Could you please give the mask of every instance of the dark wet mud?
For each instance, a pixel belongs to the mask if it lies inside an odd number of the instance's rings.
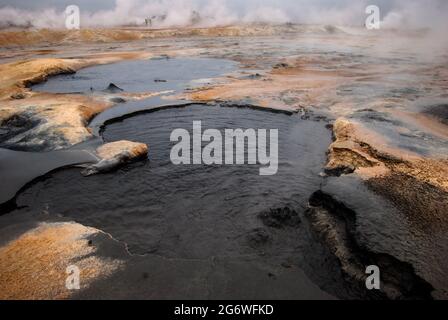
[[[446,237],[446,224],[441,221],[437,223],[437,217],[430,222],[425,216],[442,209],[444,199],[439,200],[440,206],[435,208],[427,207],[422,217],[412,213],[423,209],[421,204],[425,194],[421,185],[414,183],[415,190],[403,196],[415,196],[416,206],[411,210],[400,205],[403,201],[393,189],[401,186],[384,184],[375,180],[365,184],[353,176],[342,176],[337,178],[328,177],[322,185],[320,193],[313,195],[310,200],[312,211],[309,215],[313,225],[318,226],[317,234],[321,236],[330,233],[339,235],[331,239],[339,238],[343,240],[331,242],[323,241],[329,249],[339,254],[344,253],[339,258],[339,262],[342,266],[345,260],[350,274],[356,266],[356,261],[367,261],[378,266],[390,274],[391,279],[401,279],[400,281],[392,280],[390,285],[395,288],[385,292],[388,298],[432,298],[446,299],[448,295],[446,288],[448,284],[447,274],[448,270],[447,260],[448,244]],[[379,195],[371,191],[377,192],[381,184]],[[397,283],[404,287],[400,289]],[[357,277],[349,276],[352,280]],[[392,256],[394,261],[389,261]]]
[[[24,152],[5,149],[0,149],[0,161],[1,183],[0,202],[6,209],[8,201],[11,201],[19,190],[35,179],[57,168],[98,161],[96,157],[88,151],[75,149],[47,152]]]
[[[358,242],[357,231],[357,213],[349,208],[332,196],[321,191],[317,191],[310,198],[310,209],[306,212],[310,219],[312,227],[321,240],[338,260],[347,280],[352,282],[355,289],[357,285],[360,293],[364,292],[366,297],[380,299],[432,299],[431,293],[434,289],[430,284],[417,275],[411,264],[399,260],[393,256],[385,253],[372,251]],[[365,282],[366,266],[377,266],[381,273],[381,290],[365,291]]]
[[[150,149],[148,161],[132,164],[114,173],[82,178],[77,168],[56,172],[24,191],[16,200],[20,209],[10,214],[37,216],[43,211],[50,217],[58,216],[101,229],[126,245],[135,260],[116,280],[123,284],[122,290],[132,295],[142,293],[130,283],[124,283],[134,268],[162,286],[163,279],[173,284],[171,288],[152,287],[152,297],[182,297],[181,285],[197,276],[207,283],[207,288],[192,286],[197,297],[326,298],[331,297],[311,281],[310,277],[328,277],[327,272],[309,264],[309,256],[315,261],[326,259],[309,248],[312,243],[306,222],[302,222],[309,196],[319,188],[322,179],[320,175],[325,159],[325,151],[330,141],[330,133],[323,122],[303,120],[297,115],[287,115],[241,108],[195,105],[188,107],[164,110],[143,114],[108,125],[103,133],[105,142],[126,139],[148,143]],[[191,131],[193,120],[202,120],[203,129],[210,128],[262,128],[279,130],[279,168],[276,176],[259,176],[259,165],[208,166],[204,165],[173,165],[170,160],[170,132],[177,127]],[[242,278],[246,278],[245,285],[236,288]],[[342,280],[331,287],[343,286]]]
[[[221,251],[233,250],[234,243],[222,240],[241,237],[252,230],[241,222],[240,231],[235,225],[235,220],[244,220],[253,228],[262,227],[258,215],[266,210],[287,207],[301,211],[305,208],[309,195],[317,189],[321,181],[319,174],[325,161],[325,151],[330,139],[330,133],[323,123],[302,120],[295,116],[280,115],[259,111],[198,105],[182,108],[159,111],[134,117],[109,125],[102,134],[106,142],[122,139],[145,142],[150,147],[149,158],[146,162],[135,164],[116,173],[83,179],[76,179],[67,171],[56,174],[40,198],[34,205],[48,204],[50,210],[62,214],[69,213],[80,222],[88,225],[101,221],[96,227],[110,233],[127,243],[131,252],[140,254],[173,250],[179,254],[206,255],[216,255]],[[170,141],[170,133],[177,128],[184,128],[191,132],[194,119],[202,121],[203,130],[210,128],[222,129],[279,128],[279,157],[278,173],[273,176],[259,176],[260,165],[175,165],[171,163],[170,152],[175,143]],[[179,245],[159,244],[162,236],[178,240]],[[68,180],[74,182],[68,186],[60,187]],[[24,194],[18,201],[30,199]],[[211,245],[216,238],[220,241],[215,245]],[[57,201],[64,195],[64,201]]]

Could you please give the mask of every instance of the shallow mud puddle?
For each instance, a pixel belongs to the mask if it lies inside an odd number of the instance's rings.
[[[87,93],[91,91],[99,91],[107,88],[110,83],[113,83],[122,89],[127,92],[141,92],[152,91],[181,90],[187,87],[204,84],[212,78],[228,73],[236,69],[237,63],[227,60],[221,59],[199,58],[175,58],[162,57],[144,60],[132,61],[126,61],[117,63],[94,66],[80,70],[75,74],[54,76],[47,81],[32,87],[34,91],[50,92],[57,93]]]
[[[179,93],[187,89],[191,89],[212,83],[216,83],[216,78],[237,72],[239,63],[224,59],[202,58],[171,58],[162,56],[157,58],[135,61],[127,61],[106,65],[101,65],[83,69],[72,75],[61,75],[51,78],[46,82],[33,86],[33,90],[46,92],[65,93],[101,94],[112,83],[125,92],[131,93],[164,92],[160,96],[134,101],[126,101],[104,111],[96,116],[89,125],[97,135],[103,123],[109,120],[143,110],[161,107],[161,106],[185,104],[185,101],[165,100],[163,96]],[[108,92],[112,97],[114,92]]]

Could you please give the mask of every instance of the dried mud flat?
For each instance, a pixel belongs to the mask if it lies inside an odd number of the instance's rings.
[[[428,49],[425,35],[394,32],[369,33],[364,30],[343,28],[259,25],[220,28],[147,31],[136,29],[88,30],[77,32],[53,31],[1,31],[0,36],[0,147],[17,152],[51,153],[68,149],[83,150],[91,155],[83,171],[85,175],[101,173],[146,156],[149,147],[139,141],[120,141],[104,144],[89,124],[94,117],[125,102],[151,101],[155,97],[163,105],[197,103],[259,108],[298,114],[300,119],[325,122],[334,141],[328,146],[327,163],[322,168],[321,188],[309,196],[309,204],[303,216],[318,248],[334,264],[317,268],[337,272],[342,280],[337,285],[301,264],[297,276],[303,271],[313,283],[302,283],[304,290],[316,290],[315,298],[326,298],[318,289],[340,298],[407,299],[448,299],[448,240],[446,236],[448,204],[448,134],[446,123],[448,76],[447,52]],[[172,268],[173,279],[184,280],[178,262],[156,255],[138,257],[127,251],[125,245],[96,229],[59,217],[41,215],[24,218],[14,202],[8,195],[0,219],[2,233],[0,289],[5,298],[47,298],[114,297],[107,279],[126,288],[120,297],[177,297],[173,292],[162,292],[157,296],[140,284],[142,277],[156,284],[162,281],[146,270]],[[71,93],[34,92],[32,86],[58,75],[71,74],[90,66],[138,60],[176,59],[181,57],[224,59],[238,63],[237,70],[199,82],[195,87],[164,91],[129,92],[113,85],[115,79],[108,79],[109,87]],[[219,270],[212,272],[202,261],[182,261],[185,272],[199,279],[190,289],[177,293],[203,297],[230,296],[232,292],[221,293]],[[77,260],[86,272],[86,286],[79,292],[69,292],[61,286],[65,266]],[[378,265],[385,275],[381,292],[374,293],[364,290],[365,265]],[[266,238],[261,230],[252,237],[257,245]],[[292,211],[288,208],[279,215],[287,220]],[[256,284],[247,285],[247,292],[256,292]],[[37,270],[41,273],[30,281],[24,281]],[[203,281],[201,272],[214,275]],[[338,286],[343,286],[346,293],[340,295]],[[279,278],[283,286],[289,278]],[[52,170],[44,168],[42,175]],[[99,241],[88,241],[99,236]]]

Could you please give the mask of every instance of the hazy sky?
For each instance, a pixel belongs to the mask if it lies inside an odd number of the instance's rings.
[[[115,8],[115,0],[0,0],[0,6],[9,6],[22,9],[45,8],[56,8],[61,10],[68,5],[75,4],[85,9],[91,11],[110,9]],[[226,0],[225,2],[232,7],[243,7],[248,5],[258,4],[261,6],[281,6],[284,4],[290,4],[298,3],[300,6],[300,0]],[[336,6],[346,6],[360,1],[358,0],[314,0],[313,2],[317,5],[321,5],[327,7]],[[385,10],[389,10],[393,1],[389,0],[371,0],[370,3],[379,5]],[[143,2],[158,2],[158,0],[143,0]],[[195,2],[207,2],[207,0],[199,0]]]
[[[282,23],[288,22],[301,23],[346,25],[363,25],[366,17],[365,9],[367,5],[378,5],[381,10],[381,19],[385,21],[392,27],[446,27],[448,18],[448,0],[442,0],[0,0],[0,27],[15,26],[53,27],[58,28],[64,26],[64,8],[68,5],[74,4],[79,6],[81,13],[81,21],[83,26],[103,26],[133,24],[143,24],[145,17],[160,16],[166,16],[164,20],[158,22],[160,27],[175,26],[185,26],[190,24],[193,10],[200,13],[202,26],[223,25],[244,22],[259,22]]]
[[[59,9],[61,10],[67,6],[73,4],[77,5],[81,7],[85,7],[86,9],[94,11],[100,9],[112,9],[115,5],[115,0],[33,0],[0,0],[0,6],[9,6],[22,9],[29,9],[50,7]]]

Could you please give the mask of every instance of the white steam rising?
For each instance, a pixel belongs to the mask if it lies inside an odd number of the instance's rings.
[[[369,0],[351,1],[345,0],[214,0],[116,0],[114,9],[91,12],[81,5],[81,27],[97,27],[127,25],[144,25],[146,18],[151,18],[151,27],[218,26],[241,23],[262,22],[279,24],[287,22],[309,24],[324,24],[361,26],[365,22],[366,15],[364,11],[367,5],[376,3],[382,11],[383,26],[393,28],[419,28],[448,29],[448,1],[438,0]],[[0,27],[16,26],[23,27],[48,28],[63,28],[65,23],[65,15],[63,11],[52,8],[45,8],[33,10],[18,9],[11,7],[0,7]]]

